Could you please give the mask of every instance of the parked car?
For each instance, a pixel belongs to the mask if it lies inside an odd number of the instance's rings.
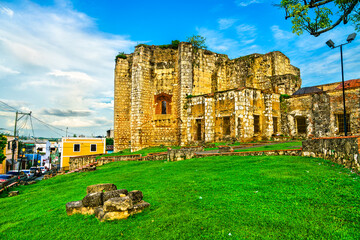
[[[23,175],[25,174],[20,170],[21,171],[17,170],[11,170],[6,173],[6,174],[18,177],[19,178]]]
[[[23,171],[24,173],[28,178],[34,176],[35,172],[34,170],[26,169],[22,170],[21,169],[22,173]]]
[[[4,182],[9,180],[15,176],[8,174],[1,174],[0,177],[0,182]]]
[[[42,166],[40,167],[42,174],[44,174],[48,171],[46,167]]]
[[[40,167],[32,167],[29,169],[35,172],[33,173],[37,176],[41,175],[42,173],[42,171]]]

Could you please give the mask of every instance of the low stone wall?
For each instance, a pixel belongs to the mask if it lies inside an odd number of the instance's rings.
[[[193,158],[195,156],[195,152],[203,151],[204,148],[201,146],[197,147],[186,147],[179,149],[168,149],[167,156],[167,160],[170,161],[178,161],[182,160],[189,159]]]
[[[212,156],[260,156],[264,155],[269,156],[277,156],[281,155],[294,156],[301,156],[302,154],[302,150],[300,149],[291,149],[287,150],[275,150],[263,151],[243,152],[233,152],[213,153],[209,153],[195,154],[194,157],[196,158],[200,158]]]
[[[69,162],[69,171],[72,171],[76,169],[79,169],[85,166],[89,166],[92,163],[96,162],[96,157],[101,155],[103,154],[97,154],[93,155],[88,155],[82,156],[70,157]]]
[[[308,140],[302,142],[303,148],[303,156],[307,156],[323,158],[345,166],[346,167],[358,172],[360,169],[360,136],[350,136],[346,137],[337,137],[315,138]]]

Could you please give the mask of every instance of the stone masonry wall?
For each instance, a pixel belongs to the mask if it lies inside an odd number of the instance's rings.
[[[269,137],[272,133],[273,118],[278,112],[278,106],[276,100],[280,94],[291,94],[299,88],[301,84],[299,69],[291,65],[289,59],[283,54],[279,52],[273,52],[265,54],[254,54],[231,60],[225,55],[211,52],[207,50],[195,49],[188,43],[180,43],[178,49],[162,48],[155,46],[140,45],[136,47],[134,53],[127,55],[127,59],[118,59],[115,68],[114,126],[115,140],[114,147],[116,151],[130,147],[132,152],[145,147],[159,145],[186,145],[193,141],[195,132],[202,134],[201,139],[209,142],[227,138],[250,139],[254,138],[253,127],[253,114],[259,114],[262,134],[258,134],[257,138]],[[195,105],[189,108],[189,97],[199,96],[202,102],[194,111]],[[225,124],[230,124],[230,134],[223,132],[224,116],[231,120],[225,120]],[[161,99],[166,99],[166,115],[161,112]],[[235,89],[243,89],[242,91],[231,92]],[[214,96],[203,98],[209,94],[215,94]],[[195,116],[195,111],[203,114]]]
[[[316,138],[309,140],[303,141],[303,156],[307,156],[318,157],[330,160],[336,163],[341,164],[348,168],[358,171],[360,170],[360,136],[352,136],[350,137]]]
[[[282,133],[294,137],[302,137],[306,138],[317,137],[339,136],[345,134],[339,132],[337,114],[343,115],[342,90],[332,90],[327,92],[299,95],[284,100],[281,104]],[[346,111],[350,116],[350,131],[348,131],[348,135],[355,135],[360,134],[360,89],[348,89],[345,94],[346,104]],[[297,124],[296,119],[300,117],[306,117],[306,133],[298,133]]]

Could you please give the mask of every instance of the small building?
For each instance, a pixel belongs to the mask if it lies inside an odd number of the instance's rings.
[[[106,150],[106,138],[62,138],[61,147],[61,159],[60,168],[63,170],[68,170],[69,168],[69,161],[70,157],[79,156],[99,154],[105,154]]]
[[[12,155],[14,150],[14,166],[16,166],[17,162],[18,152],[18,141],[16,138],[14,142],[14,137],[12,136],[5,136],[7,140],[7,143],[4,149],[4,154],[6,157],[6,158],[0,165],[0,174],[5,173],[10,170],[11,170],[12,166]]]

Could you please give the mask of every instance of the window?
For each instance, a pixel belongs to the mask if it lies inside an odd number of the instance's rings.
[[[342,114],[336,114],[337,123],[338,131],[339,133],[343,133],[345,132],[344,129],[344,115]],[[350,132],[350,114],[346,114],[346,126],[347,132]]]
[[[8,147],[7,147],[9,151],[11,148],[11,144],[12,143],[8,142]]]
[[[297,130],[298,134],[306,133],[307,131],[306,118],[304,117],[298,117],[297,119],[296,117]]]
[[[74,144],[73,147],[73,151],[76,152],[80,152],[80,144]]]
[[[96,152],[97,150],[97,145],[95,144],[91,144],[90,149],[91,152]]]
[[[202,133],[201,129],[202,131],[201,119],[197,119],[196,121],[197,131],[197,140],[201,141],[202,139]]]
[[[273,117],[273,133],[277,133],[278,131],[278,118],[277,117]]]
[[[166,114],[167,113],[166,110],[166,101],[162,101],[161,104],[161,114]]]
[[[255,134],[260,132],[260,126],[259,117],[258,115],[254,115],[254,132]]]
[[[170,95],[165,93],[161,93],[157,95],[154,95],[155,113],[156,114],[171,114],[171,109],[172,95]]]
[[[223,117],[223,135],[230,135],[230,117]]]

